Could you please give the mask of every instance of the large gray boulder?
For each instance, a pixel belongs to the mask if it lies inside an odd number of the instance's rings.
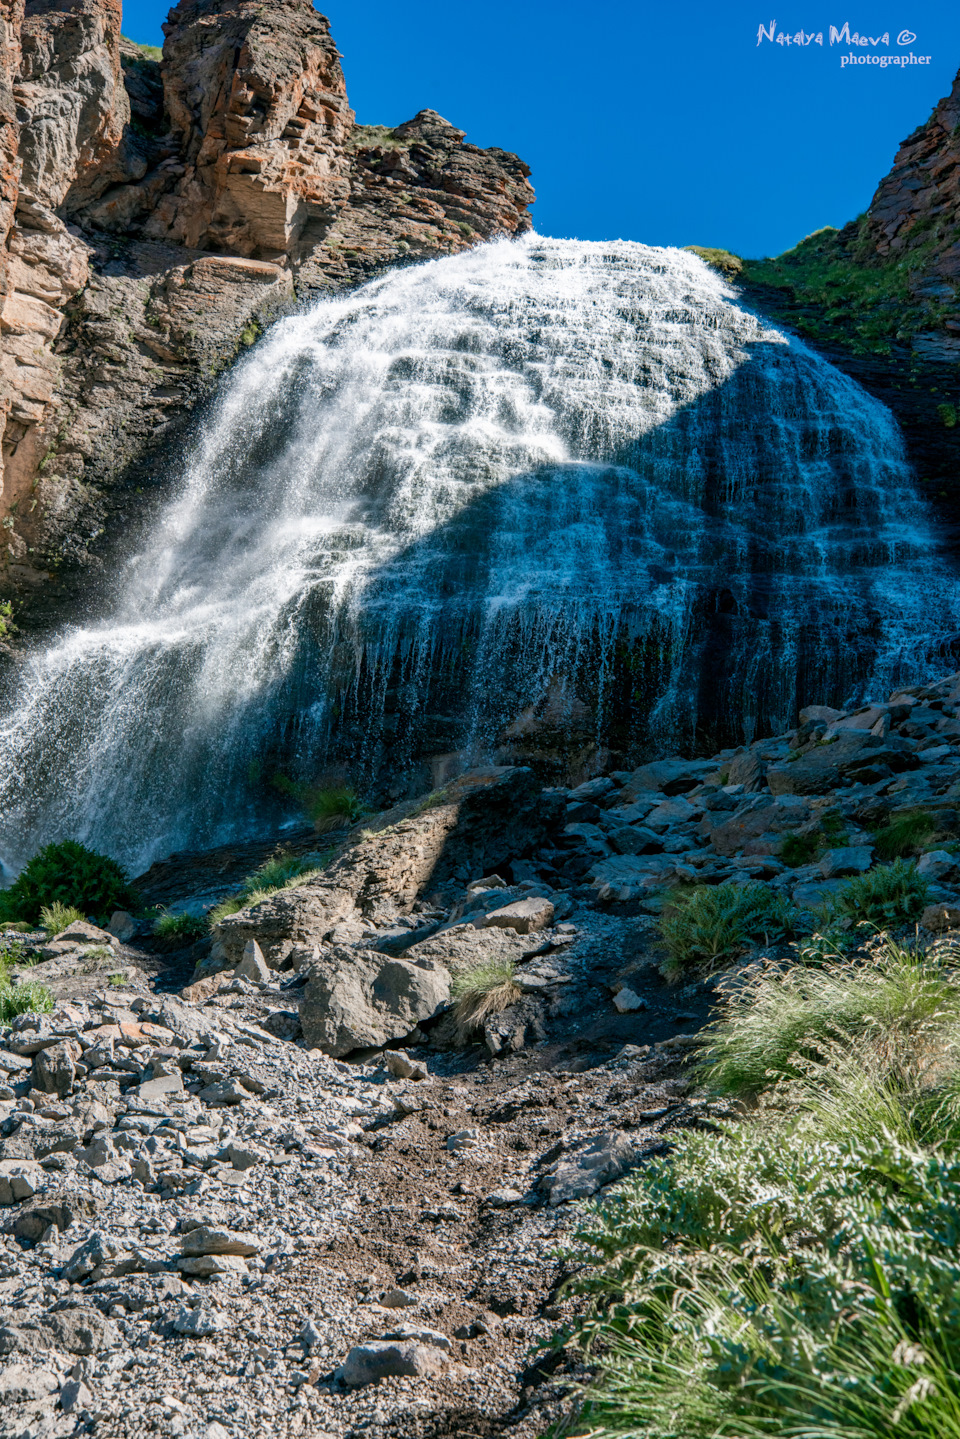
[[[450,976],[446,969],[430,961],[412,962],[361,949],[332,945],[311,966],[300,1006],[301,1027],[308,1047],[320,1049],[336,1058],[359,1048],[378,1047],[410,1035],[419,1023],[435,1017],[450,1001]]]

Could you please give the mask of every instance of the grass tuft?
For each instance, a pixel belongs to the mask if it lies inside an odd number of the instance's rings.
[[[50,905],[41,907],[39,919],[41,927],[51,935],[55,936],[62,933],[76,923],[85,922],[86,918],[83,912],[75,907],[65,905],[55,901]]]
[[[53,994],[47,987],[37,983],[29,983],[12,986],[0,982],[0,1024],[8,1024],[21,1015],[28,1013],[42,1014],[51,1012],[55,1003]]]
[[[153,933],[156,937],[169,944],[184,946],[194,943],[208,933],[209,925],[205,918],[187,913],[161,913],[154,923]]]
[[[881,859],[889,861],[916,855],[923,849],[925,843],[934,833],[937,827],[935,819],[929,812],[919,809],[889,821],[875,831],[873,837],[874,848]]]
[[[515,979],[515,968],[511,961],[490,960],[454,974],[451,981],[451,995],[456,1002],[453,1011],[458,1043],[466,1042],[478,1032],[488,1018],[507,1009],[519,999],[522,992]]]

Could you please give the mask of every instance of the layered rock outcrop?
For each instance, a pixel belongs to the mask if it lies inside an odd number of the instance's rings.
[[[881,181],[859,230],[860,251],[883,259],[915,257],[922,270],[913,283],[918,296],[957,311],[957,287],[960,282],[960,74],[948,95],[938,103],[928,121],[911,134],[900,146],[890,173]],[[960,337],[960,312],[944,320],[945,329]],[[955,341],[960,355],[960,338]]]
[[[396,128],[356,125],[329,25],[309,1],[185,0],[170,12],[162,62],[122,37],[119,0],[0,0],[0,284],[2,344],[0,395],[4,466],[0,479],[0,587],[20,593],[50,579],[64,560],[81,561],[114,510],[129,510],[129,487],[149,488],[152,475],[129,467],[175,428],[223,367],[283,309],[365,279],[391,263],[458,250],[492,235],[518,233],[530,228],[528,169],[514,154],[465,145],[463,133],[429,109]]]

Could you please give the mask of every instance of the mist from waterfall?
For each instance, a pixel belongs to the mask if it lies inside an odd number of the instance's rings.
[[[501,756],[540,727],[570,728],[616,754],[692,746],[704,730],[749,738],[759,726],[785,729],[800,702],[882,689],[948,663],[960,619],[960,591],[937,550],[891,414],[830,365],[744,308],[725,282],[691,254],[628,243],[582,243],[529,236],[398,271],[277,325],[227,379],[174,498],[123,574],[114,611],[100,622],[70,628],[26,658],[0,723],[0,860],[10,873],[48,840],[72,836],[139,869],[164,852],[234,839],[267,819],[270,775],[307,779],[338,763],[362,786],[410,771],[421,753]]]

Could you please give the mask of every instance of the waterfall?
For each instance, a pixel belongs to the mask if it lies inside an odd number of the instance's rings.
[[[947,661],[960,618],[957,583],[939,557],[890,412],[815,354],[743,307],[727,284],[692,254],[629,243],[582,243],[529,236],[401,270],[277,324],[228,377],[173,498],[124,569],[111,614],[64,632],[26,656],[0,721],[0,862],[11,873],[45,841],[72,836],[137,868],[174,849],[223,842],[277,817],[273,774],[307,780],[337,763],[362,786],[410,772],[423,755],[540,756],[555,768],[564,745],[616,759],[791,724],[798,703],[884,688]]]

